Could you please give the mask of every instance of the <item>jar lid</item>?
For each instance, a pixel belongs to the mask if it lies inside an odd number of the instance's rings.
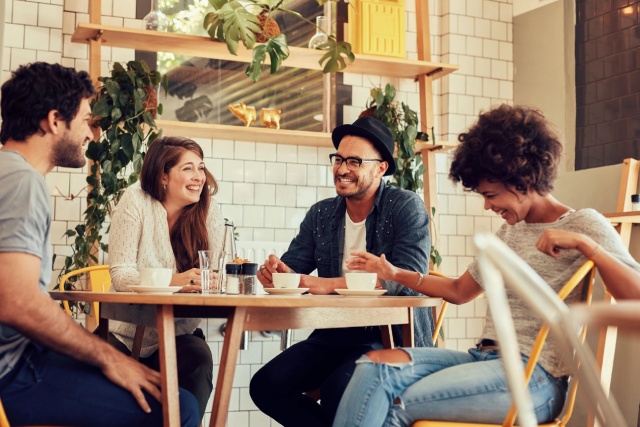
[[[241,274],[246,275],[255,275],[257,274],[258,264],[256,263],[243,263],[241,266]]]
[[[640,203],[640,194],[633,194],[635,195],[631,195],[631,199],[632,203]]]
[[[241,264],[237,264],[230,263],[226,264],[226,273],[229,274],[240,274],[241,268]]]

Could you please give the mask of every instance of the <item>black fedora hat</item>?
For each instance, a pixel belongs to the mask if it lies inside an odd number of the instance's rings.
[[[396,171],[395,161],[393,155],[395,145],[393,136],[390,130],[382,123],[378,120],[370,116],[366,116],[357,119],[353,124],[340,125],[335,128],[332,133],[332,140],[335,147],[337,149],[342,139],[347,135],[358,136],[369,140],[380,153],[383,159],[389,166],[384,176],[391,175]]]

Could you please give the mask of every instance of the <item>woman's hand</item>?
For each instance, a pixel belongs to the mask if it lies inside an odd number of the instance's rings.
[[[394,278],[398,270],[397,268],[387,261],[385,255],[383,254],[379,257],[367,252],[362,251],[351,251],[351,257],[346,259],[346,265],[349,270],[363,270],[368,272],[377,273],[378,279],[394,281]]]
[[[599,247],[597,243],[592,240],[589,236],[579,233],[567,231],[549,229],[544,231],[536,244],[537,249],[555,258],[559,258],[561,250],[572,249],[578,249],[585,257],[590,258]]]
[[[169,286],[178,286],[182,287],[188,285],[200,287],[201,285],[201,280],[200,269],[196,268],[193,268],[184,272],[173,275]]]

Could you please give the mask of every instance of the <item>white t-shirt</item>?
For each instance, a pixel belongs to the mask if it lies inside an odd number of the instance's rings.
[[[342,265],[342,277],[349,271],[346,266],[346,261],[351,255],[351,251],[366,251],[366,217],[363,221],[356,223],[352,221],[347,211],[346,213],[345,218],[345,233]]]

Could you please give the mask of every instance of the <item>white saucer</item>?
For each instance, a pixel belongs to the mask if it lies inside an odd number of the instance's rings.
[[[162,294],[171,294],[177,292],[179,289],[176,287],[161,287],[151,286],[133,285],[128,287],[133,291],[139,293]]]
[[[339,294],[345,296],[379,296],[385,294],[387,291],[384,289],[365,290],[343,289],[334,289]]]
[[[279,295],[289,295],[296,294],[300,295],[308,291],[310,289],[308,288],[266,288],[265,286],[264,291],[270,294]]]

